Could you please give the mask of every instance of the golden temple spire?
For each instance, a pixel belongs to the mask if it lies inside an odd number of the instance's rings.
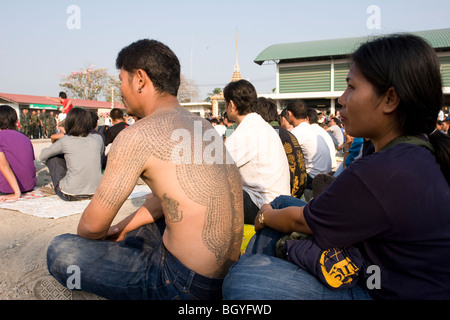
[[[236,54],[234,70],[232,78],[232,82],[237,81],[242,79],[242,77],[240,71],[238,60],[238,30],[236,27]]]

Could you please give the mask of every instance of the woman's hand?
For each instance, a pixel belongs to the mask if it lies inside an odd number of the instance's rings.
[[[10,200],[16,200],[20,198],[21,196],[21,194],[14,194],[16,193],[12,194],[4,195],[0,196],[0,202],[4,202]]]
[[[266,227],[266,225],[260,223],[260,215],[273,209],[271,205],[269,204],[264,204],[260,209],[258,212],[257,217],[256,215],[254,223],[255,229],[255,231],[258,231]]]

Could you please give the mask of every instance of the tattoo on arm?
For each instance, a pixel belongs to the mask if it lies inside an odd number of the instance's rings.
[[[145,162],[149,155],[149,151],[142,143],[141,136],[137,130],[125,136],[119,134],[114,142],[108,155],[108,160],[106,169],[100,184],[97,190],[96,194],[102,206],[108,209],[119,210],[120,207],[132,191],[138,179],[142,172]]]

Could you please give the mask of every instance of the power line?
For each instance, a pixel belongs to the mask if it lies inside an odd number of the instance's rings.
[[[251,80],[249,81],[253,83],[263,82],[271,80],[276,80],[272,77],[265,77],[267,78],[262,78]],[[197,84],[195,85],[199,87],[214,86],[223,86],[229,83],[227,82],[223,82],[225,83],[213,84]]]

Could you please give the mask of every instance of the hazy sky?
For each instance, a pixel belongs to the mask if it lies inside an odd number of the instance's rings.
[[[399,0],[361,0],[323,1],[281,0],[272,1],[262,0],[195,0],[177,1],[129,0],[125,1],[107,0],[72,1],[58,0],[8,1],[0,0],[0,92],[52,96],[56,96],[60,90],[60,74],[67,74],[92,64],[98,67],[106,67],[110,73],[115,73],[115,59],[120,49],[134,41],[144,38],[156,39],[168,45],[177,54],[182,66],[182,73],[198,85],[201,100],[216,87],[222,88],[231,80],[235,59],[236,27],[239,33],[239,64],[243,78],[250,80],[260,93],[269,93],[275,86],[275,65],[257,65],[253,61],[259,53],[272,44],[340,38],[397,32],[450,28],[450,0]],[[366,12],[372,4],[379,9],[379,29],[373,24],[374,12]],[[70,10],[75,5],[79,12]]]

